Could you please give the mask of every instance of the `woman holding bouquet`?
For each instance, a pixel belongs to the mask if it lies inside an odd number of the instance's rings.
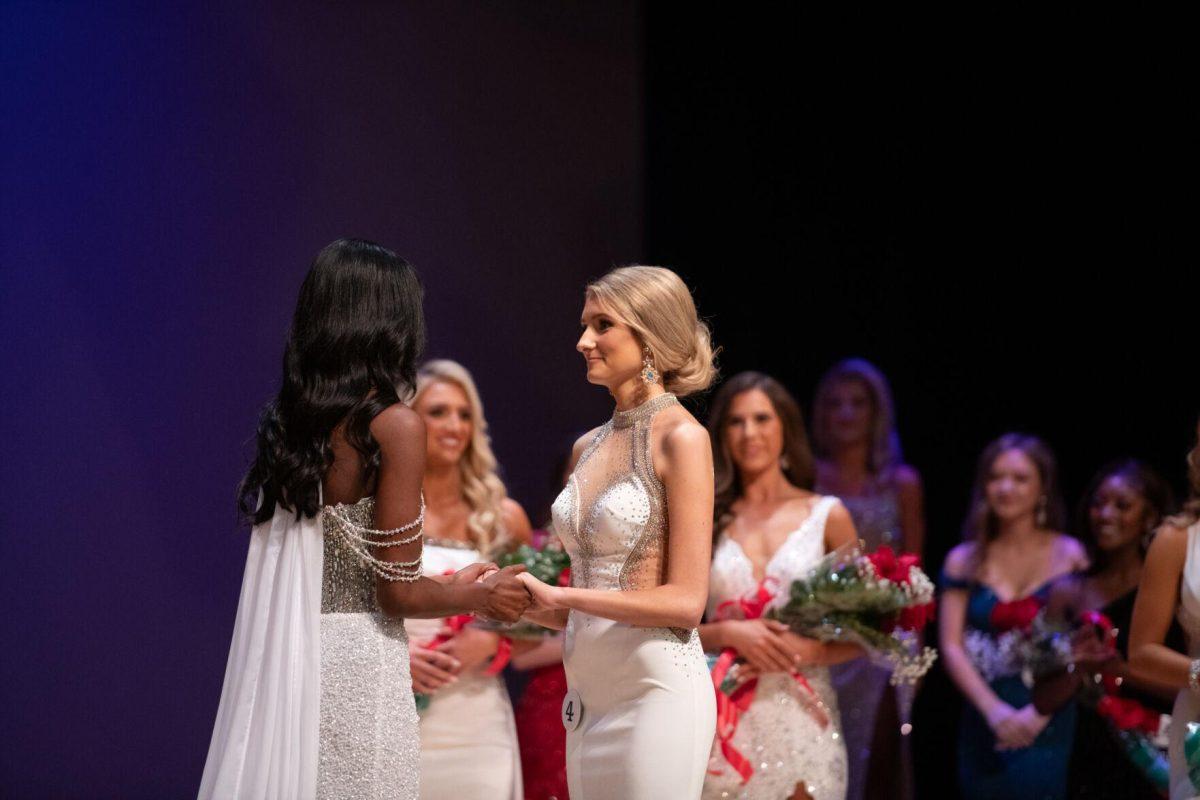
[[[1127,716],[1134,710],[1156,724],[1161,714],[1170,714],[1174,692],[1140,679],[1131,672],[1126,661],[1133,609],[1145,554],[1155,530],[1172,507],[1171,488],[1150,466],[1131,458],[1103,467],[1093,478],[1080,505],[1080,529],[1087,531],[1086,541],[1093,563],[1079,587],[1078,608],[1099,610],[1116,631],[1115,652],[1102,668],[1107,694]],[[1103,703],[1093,708],[1082,702],[1079,708],[1068,782],[1070,797],[1097,800],[1152,800],[1162,796],[1155,784],[1133,761],[1114,730],[1116,719]],[[1173,622],[1166,643],[1174,650],[1185,650],[1180,627]],[[1072,672],[1077,682],[1092,678],[1078,667]]]
[[[498,673],[507,659],[509,643],[497,633],[469,624],[465,617],[440,620],[406,619],[411,645],[410,661],[414,691],[429,702],[420,713],[421,797],[490,800],[523,797],[514,715],[506,688]],[[426,424],[426,459],[423,488],[426,503],[423,563],[425,575],[438,576],[477,561],[493,558],[504,550],[530,540],[530,524],[521,506],[507,496],[490,444],[480,396],[469,372],[455,361],[437,360],[426,363],[417,373],[416,393],[412,406]]]
[[[1170,735],[1170,799],[1175,800],[1200,797],[1200,691],[1200,429],[1198,425],[1196,444],[1188,456],[1189,497],[1181,514],[1171,518],[1160,528],[1149,550],[1135,605],[1130,640],[1130,667],[1137,676],[1170,686],[1177,692],[1173,708]],[[1186,655],[1171,648],[1166,642],[1173,619],[1178,619],[1187,639]]]
[[[1055,581],[1087,568],[1088,560],[1081,543],[1061,532],[1066,515],[1058,492],[1055,459],[1047,446],[1035,437],[1009,433],[988,445],[981,456],[964,533],[969,540],[955,547],[946,558],[939,625],[941,650],[948,674],[966,698],[959,739],[958,770],[963,796],[983,800],[1030,798],[1053,800],[1066,796],[1067,768],[1075,723],[1075,706],[1071,702],[1050,717],[1037,712],[1021,674],[1023,665],[1015,658],[1012,644],[1045,605]]]
[[[712,464],[707,432],[675,398],[708,388],[715,373],[708,329],[698,318],[690,292],[678,276],[664,268],[637,266],[616,269],[588,286],[581,321],[583,330],[576,347],[586,360],[588,381],[606,387],[617,404],[611,421],[584,435],[575,446],[573,473],[552,508],[555,530],[571,557],[571,586],[550,586],[531,576],[524,580],[536,602],[530,621],[566,629],[564,658],[569,690],[561,711],[567,734],[567,772],[571,800],[699,798],[715,726],[715,700],[697,630],[706,603],[712,527]]]
[[[699,629],[708,652],[736,651],[736,680],[756,680],[752,702],[738,715],[735,731],[725,725],[713,749],[704,797],[790,798],[839,799],[845,797],[848,775],[836,696],[830,682],[828,666],[858,657],[862,650],[850,644],[818,642],[792,633],[781,623],[763,618],[763,613],[787,600],[790,582],[805,575],[827,552],[857,539],[848,510],[835,498],[812,493],[813,461],[798,405],[785,388],[770,376],[747,371],[731,378],[715,396],[710,421],[716,471],[715,540],[710,579],[708,622]]]

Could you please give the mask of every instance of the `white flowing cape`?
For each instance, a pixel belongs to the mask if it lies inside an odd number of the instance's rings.
[[[199,793],[200,800],[309,800],[315,797],[317,784],[320,684],[320,613],[323,552],[321,516],[297,519],[296,513],[277,507],[271,519],[253,527],[220,703]]]

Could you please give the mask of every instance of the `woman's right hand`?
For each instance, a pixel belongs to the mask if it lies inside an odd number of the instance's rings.
[[[761,619],[729,620],[722,623],[726,645],[735,649],[739,656],[759,673],[774,672],[793,672],[797,666],[797,659],[781,634],[788,629],[782,623]]]
[[[413,645],[410,650],[410,668],[414,692],[424,694],[432,694],[444,686],[457,680],[456,674],[462,666],[457,659],[443,652]]]
[[[995,748],[999,751],[1025,748],[1031,746],[1049,722],[1049,717],[1038,713],[1031,703],[1018,710],[1002,702],[999,708],[988,716],[988,722],[996,737]]]
[[[525,571],[524,565],[513,565],[491,573],[479,583],[487,590],[477,611],[481,617],[505,623],[517,622],[532,602],[529,591],[517,575]]]

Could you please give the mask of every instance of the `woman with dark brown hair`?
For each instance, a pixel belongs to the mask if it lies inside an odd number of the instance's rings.
[[[803,575],[830,550],[856,540],[853,521],[838,499],[812,492],[813,463],[799,407],[780,383],[761,373],[747,372],[732,377],[716,395],[709,419],[716,482],[714,555],[710,575],[708,617],[699,634],[707,652],[735,650],[739,661],[735,669],[739,681],[757,680],[753,699],[732,733],[716,740],[704,797],[844,798],[847,784],[846,752],[842,741],[837,702],[827,666],[862,655],[857,647],[836,643],[826,644],[791,633],[784,625],[764,618],[767,610],[786,601],[791,582]],[[734,606],[742,610],[738,615],[725,613]]]
[[[1159,530],[1148,552],[1134,609],[1130,643],[1130,666],[1136,676],[1168,685],[1177,691],[1170,732],[1170,796],[1172,800],[1197,797],[1200,789],[1192,780],[1185,750],[1199,734],[1195,724],[1200,722],[1200,428],[1198,424],[1197,443],[1188,456],[1189,497],[1181,513],[1169,519]],[[1187,656],[1166,645],[1171,622],[1177,618],[1187,638]]]
[[[1075,705],[1070,702],[1050,717],[1037,712],[1009,643],[1046,604],[1056,581],[1086,568],[1089,563],[1082,544],[1062,533],[1066,511],[1058,492],[1056,462],[1050,449],[1036,437],[1009,433],[987,445],[980,459],[970,508],[964,528],[966,541],[952,549],[945,562],[939,624],[941,652],[947,672],[966,698],[959,738],[958,773],[963,795],[981,800],[1035,799],[1054,800],[1066,795],[1067,769],[1075,723]]]

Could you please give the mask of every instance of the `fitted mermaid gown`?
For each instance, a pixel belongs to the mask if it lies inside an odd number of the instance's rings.
[[[578,696],[582,711],[568,723],[566,757],[571,800],[699,798],[715,729],[715,698],[697,630],[631,625],[571,610],[565,634],[564,663],[569,689]],[[555,528],[572,560],[572,586],[610,591],[649,589],[665,581],[669,527],[664,488],[651,465],[650,430],[656,413],[678,402],[670,393],[658,396],[629,411],[615,413],[588,444],[552,509]]]
[[[770,799],[790,797],[798,784],[804,786],[814,800],[843,800],[847,789],[847,754],[841,731],[837,697],[826,666],[805,667],[801,672],[823,705],[824,723],[811,713],[801,687],[790,675],[780,672],[760,676],[752,704],[741,715],[731,744],[751,762],[754,773],[743,783],[715,743],[704,793],[705,800],[724,798]],[[825,554],[825,523],[831,509],[839,502],[835,497],[823,497],[815,503],[809,515],[770,558],[763,577],[771,582],[776,597],[766,605],[768,609],[787,601],[790,583],[805,576]],[[753,575],[753,566],[738,543],[722,534],[718,539],[710,575],[709,620],[717,619],[721,605],[754,595],[760,585]]]

